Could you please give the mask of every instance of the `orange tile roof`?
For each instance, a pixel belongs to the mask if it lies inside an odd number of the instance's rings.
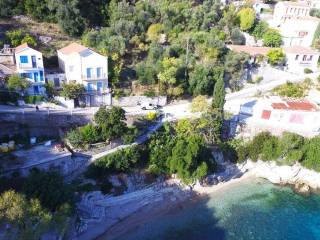
[[[317,51],[310,48],[306,48],[301,46],[293,46],[291,47],[285,47],[282,49],[286,52],[284,53],[300,54],[317,54],[317,52],[319,55],[319,52],[318,52]]]
[[[65,47],[58,50],[60,52],[64,54],[68,55],[72,53],[79,53],[83,51],[88,49],[88,48],[84,46],[74,42],[75,43],[72,43]]]
[[[271,104],[273,109],[287,109],[288,108],[286,104],[284,103],[273,103]]]
[[[256,47],[252,46],[238,45],[227,45],[229,49],[230,49],[237,52],[243,52],[247,53],[251,55],[266,55],[271,48],[267,47]]]
[[[20,45],[15,48],[15,51],[16,53],[21,51],[24,50],[24,49],[29,47],[27,43],[24,43]]]
[[[271,104],[273,109],[280,110],[292,110],[309,111],[318,111],[318,110],[317,106],[307,101],[287,101],[283,103],[273,103]]]

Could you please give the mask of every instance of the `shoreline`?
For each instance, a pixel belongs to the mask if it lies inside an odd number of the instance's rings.
[[[253,179],[260,178],[265,179],[274,184],[280,185],[293,186],[298,192],[303,194],[308,193],[312,190],[320,189],[320,173],[310,170],[304,168],[298,164],[291,166],[277,166],[275,162],[267,162],[259,161],[255,162],[247,161],[245,163],[234,165],[227,165],[225,171],[216,175],[212,175],[219,182],[210,186],[201,186],[198,181],[191,189],[190,186],[183,186],[178,179],[171,179],[163,183],[157,184],[146,189],[126,194],[116,197],[107,197],[101,194],[92,202],[91,207],[100,207],[100,211],[105,211],[106,214],[100,221],[90,225],[74,238],[82,240],[91,239],[103,240],[106,239],[111,240],[120,238],[133,231],[136,227],[160,216],[175,211],[179,211],[184,208],[189,204],[215,192],[222,192],[230,187]]]
[[[140,225],[162,215],[182,210],[188,205],[205,198],[206,196],[215,192],[219,192],[223,191],[229,187],[240,184],[244,181],[249,180],[256,177],[249,172],[242,174],[242,176],[230,179],[224,182],[221,182],[215,185],[204,187],[200,186],[200,184],[194,186],[191,192],[187,187],[176,189],[175,192],[164,193],[160,201],[156,199],[154,201],[140,207],[123,218],[120,217],[110,225],[110,218],[106,217],[101,220],[101,222],[97,223],[90,227],[75,238],[81,240],[93,239],[102,240],[104,239],[113,240],[123,236],[133,230]],[[177,179],[171,179],[170,181],[177,182]],[[122,209],[122,206],[118,207]]]

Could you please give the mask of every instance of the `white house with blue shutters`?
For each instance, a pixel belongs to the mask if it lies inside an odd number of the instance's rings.
[[[29,89],[27,89],[29,95],[40,95],[45,94],[45,88],[44,86],[45,82],[44,69],[42,53],[28,46],[29,45],[25,43],[15,48],[15,58],[17,73],[22,77],[26,79],[32,83]]]
[[[77,43],[72,43],[67,46],[57,51],[58,59],[59,63],[59,67],[65,74],[65,78],[67,83],[74,82],[83,84],[86,90],[85,98],[85,102],[87,106],[111,105],[111,95],[110,90],[108,84],[108,58],[84,46]]]

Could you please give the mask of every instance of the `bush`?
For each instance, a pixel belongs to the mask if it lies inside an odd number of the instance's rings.
[[[141,150],[136,146],[132,147],[129,147],[115,152],[97,160],[97,161],[90,165],[86,173],[87,177],[95,179],[100,180],[112,173],[130,171],[137,164],[141,157]]]
[[[312,169],[319,172],[320,170],[320,137],[314,137],[307,142],[304,147],[304,158],[302,162],[302,165],[310,169]]]
[[[11,103],[17,103],[18,100],[20,95],[18,93],[14,92],[4,91],[0,91],[0,103],[4,104]]]
[[[310,69],[308,68],[305,68],[304,71],[305,74],[309,74],[314,72]]]
[[[24,99],[25,103],[30,104],[35,104],[39,102],[44,101],[44,97],[40,95],[35,95],[31,96],[25,96]]]
[[[284,159],[284,163],[287,165],[293,165],[297,162],[300,162],[302,159],[304,154],[305,153],[301,150],[294,149],[287,153],[287,154]]]
[[[69,131],[66,136],[67,139],[73,147],[78,148],[82,148],[84,144],[84,142],[82,138],[82,134],[77,130],[79,129],[73,129]]]
[[[270,139],[271,135],[269,132],[261,132],[253,138],[253,140],[247,145],[248,157],[253,161],[257,161],[259,157],[262,152],[264,147],[264,143]],[[265,154],[268,150],[269,149],[265,149]]]
[[[273,90],[273,92],[281,96],[286,97],[301,98],[305,96],[306,96],[306,87],[302,84],[287,82],[287,83],[278,87]]]
[[[278,159],[281,155],[281,148],[279,139],[275,136],[271,136],[263,142],[263,146],[261,154],[261,159],[265,161],[274,160]]]
[[[95,143],[101,140],[100,134],[99,133],[97,127],[91,124],[88,124],[84,126],[79,128],[79,132],[81,136],[82,141],[86,144],[90,144]]]
[[[191,111],[192,112],[206,112],[204,111],[208,110],[208,104],[206,96],[204,96],[200,95],[196,97],[192,100]]]
[[[131,126],[130,128],[129,126],[126,132],[122,137],[123,138],[121,138],[124,144],[128,144],[133,143],[136,139],[139,133],[138,129],[134,126]]]

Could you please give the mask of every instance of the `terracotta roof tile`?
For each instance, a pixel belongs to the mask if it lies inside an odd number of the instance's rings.
[[[88,49],[88,48],[84,46],[74,42],[63,48],[58,50],[60,52],[64,54],[68,55],[72,53],[79,53],[83,51]]]
[[[285,102],[271,103],[272,108],[278,110],[292,110],[309,111],[318,111],[318,109],[316,105],[307,101],[287,101]]]
[[[24,50],[24,49],[29,47],[27,43],[24,43],[20,45],[15,48],[15,51],[16,53],[21,51]]]
[[[283,48],[285,52],[285,53],[300,54],[319,54],[319,52],[317,52],[317,51],[310,48],[306,48],[301,46],[293,46],[291,47],[285,47]]]

